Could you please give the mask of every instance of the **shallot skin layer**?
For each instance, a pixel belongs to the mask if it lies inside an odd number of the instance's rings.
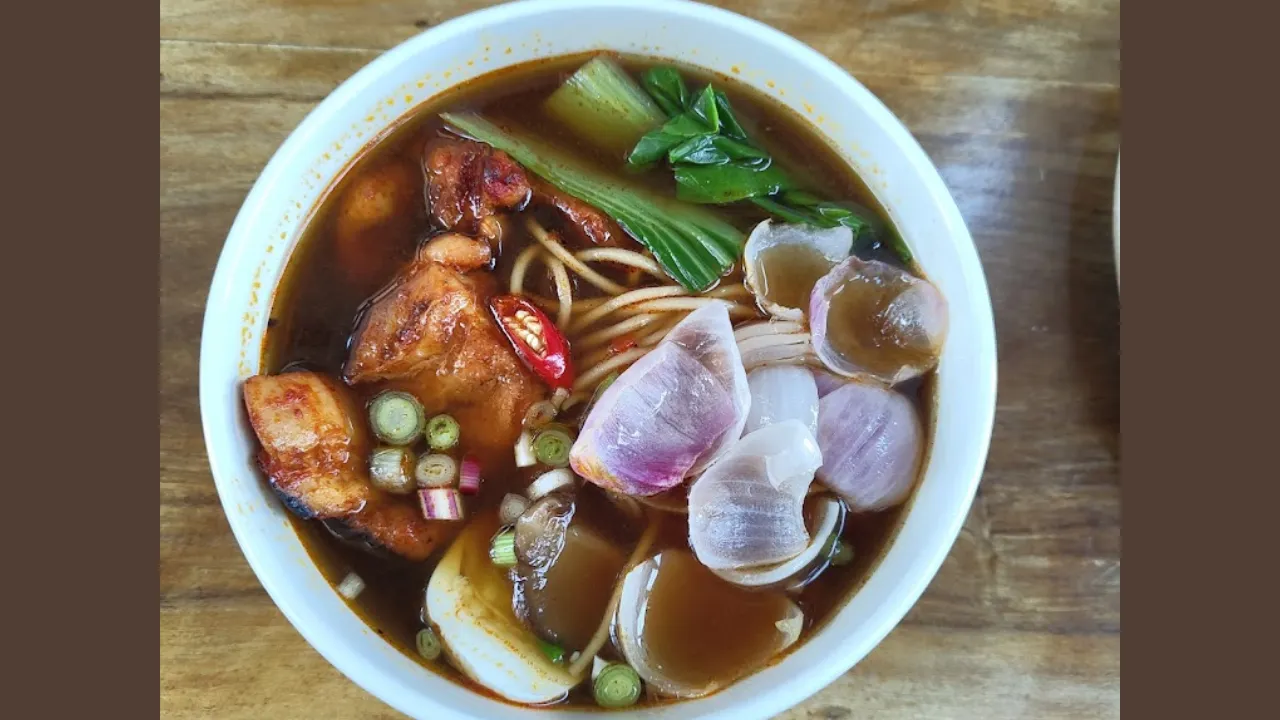
[[[750,405],[750,393],[725,303],[713,303],[696,310],[680,322],[654,350],[631,366],[608,387],[589,414],[569,456],[574,472],[601,487],[628,495],[651,496],[675,486],[704,469],[740,437]]]
[[[793,366],[766,366],[751,371],[747,377],[752,396],[750,410],[744,430],[745,435],[767,426],[791,419],[799,421],[816,437],[819,395],[813,374],[807,367]]]
[[[899,393],[879,385],[850,382],[820,399],[817,440],[824,460],[817,473],[817,478],[844,498],[852,510],[864,512],[883,510],[904,502],[915,482],[923,457],[925,434],[919,414],[911,401]]]
[[[948,331],[948,307],[945,299],[936,286],[901,269],[879,261],[865,261],[852,255],[822,277],[814,287],[810,297],[810,326],[814,351],[828,369],[837,374],[854,378],[871,378],[893,385],[921,375],[937,366]]]
[[[803,503],[822,458],[812,434],[800,420],[788,419],[748,434],[694,482],[689,494],[689,522],[690,544],[700,562],[713,570],[736,569],[773,564],[790,559],[805,549],[811,540],[803,518]]]

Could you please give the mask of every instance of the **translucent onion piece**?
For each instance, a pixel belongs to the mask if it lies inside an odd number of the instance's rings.
[[[738,569],[779,563],[797,556],[809,545],[810,539],[803,517],[803,504],[815,472],[823,463],[816,440],[800,420],[789,419],[763,428],[744,437],[693,483],[689,495],[689,522],[690,544],[700,562],[713,570]]]
[[[790,419],[799,420],[816,438],[819,396],[813,373],[803,366],[767,366],[751,371],[747,377],[751,398],[750,408],[743,434],[748,434],[763,427]]]
[[[536,638],[515,615],[511,607],[511,588],[503,569],[495,567],[489,559],[487,547],[490,537],[497,528],[496,517],[486,522],[474,522],[466,527],[443,557],[432,574],[426,592],[426,612],[452,665],[476,682],[510,701],[528,704],[540,704],[559,700],[580,681],[546,658]]]
[[[816,281],[834,266],[849,256],[852,249],[853,237],[850,229],[842,226],[829,229],[821,229],[802,224],[775,224],[766,219],[753,229],[744,248],[745,285],[751,289],[760,307],[778,319],[801,321],[808,307],[807,299]]]
[[[732,583],[748,587],[763,587],[782,586],[790,588],[796,585],[801,585],[816,576],[817,564],[827,562],[820,556],[830,536],[841,528],[843,520],[843,509],[839,500],[828,494],[816,498],[814,512],[815,520],[809,544],[801,553],[786,561],[775,565],[740,569],[712,570],[719,576]]]
[[[802,616],[799,608],[780,590],[761,590],[741,588],[716,577],[685,550],[666,550],[628,571],[623,582],[621,600],[614,618],[613,634],[625,658],[653,692],[671,697],[692,698],[707,695],[766,665],[770,660],[798,638],[796,618]]]
[[[892,385],[927,372],[937,364],[948,329],[948,314],[945,299],[934,285],[886,263],[850,257],[819,280],[810,297],[810,324],[815,352],[828,369],[846,377],[868,376]]]
[[[583,424],[582,431],[572,449],[570,459],[574,472],[601,487],[628,495],[649,496],[680,484],[685,477],[698,474],[739,438],[749,410],[750,393],[725,303],[715,300],[685,317],[654,349],[626,370],[603,392]]]
[[[854,511],[878,511],[894,506],[905,500],[914,484],[920,468],[925,436],[920,417],[910,400],[898,393],[878,385],[851,382],[822,398],[819,403],[818,443],[823,455],[823,463],[817,474],[821,481],[845,499]]]

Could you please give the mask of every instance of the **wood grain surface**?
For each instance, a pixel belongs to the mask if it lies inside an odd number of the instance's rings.
[[[1120,593],[1119,312],[1111,245],[1111,206],[1120,124],[1119,0],[733,0],[717,3],[791,33],[850,70],[910,127],[940,169],[974,235],[992,293],[999,346],[999,394],[994,438],[979,495],[962,534],[938,576],[902,624],[854,670],[783,718],[982,718],[1119,718]],[[394,718],[400,716],[344,678],[307,645],[269,600],[244,560],[222,514],[205,456],[197,397],[198,342],[206,293],[226,233],[253,180],[286,135],[327,93],[377,54],[424,28],[489,3],[469,0],[162,0],[160,10],[161,234],[160,692],[162,716],[173,718]]]

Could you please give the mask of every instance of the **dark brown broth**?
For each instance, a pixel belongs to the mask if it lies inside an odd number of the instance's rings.
[[[484,76],[417,108],[413,116],[369,146],[319,202],[293,255],[275,297],[261,365],[268,374],[299,366],[340,376],[354,322],[371,291],[348,281],[334,250],[335,198],[360,174],[379,163],[397,161],[419,164],[424,142],[442,132],[438,112],[470,108],[545,136],[600,167],[617,167],[618,158],[610,158],[565,133],[537,110],[544,97],[589,56],[583,55],[536,62]],[[417,565],[337,539],[323,524],[292,518],[299,536],[326,578],[334,585],[353,570],[366,581],[366,590],[350,605],[374,631],[410,657],[418,661],[414,637],[420,628],[424,588],[436,560]],[[686,68],[682,69],[691,88],[699,88],[709,80],[726,91],[749,134],[804,179],[829,197],[853,200],[874,209],[888,222],[871,194],[838,155],[797,116],[732,79]],[[823,624],[872,570],[907,510],[905,506],[883,513],[849,517],[842,537],[856,548],[855,561],[846,567],[828,569],[796,598],[806,615],[805,637]],[[400,266],[411,257],[416,246],[432,232],[422,211],[386,242]],[[511,467],[507,473],[487,477],[478,508],[492,509],[507,490],[522,488],[530,478]],[[495,271],[500,279],[508,277],[513,256],[529,241],[520,222],[510,224]],[[687,522],[683,515],[668,514],[654,549],[687,548]],[[910,382],[903,390],[917,401],[928,427],[931,423],[932,380]],[[745,231],[765,216],[753,206],[741,204],[725,209],[725,216]],[[492,697],[442,661],[422,665]],[[652,172],[638,179],[655,190],[671,192],[669,173]],[[588,689],[580,687],[569,696],[569,704],[595,706]],[[652,64],[641,58],[622,58],[623,65],[634,71]],[[531,290],[551,294],[544,280],[530,276]],[[354,390],[366,399],[382,388],[357,386]]]

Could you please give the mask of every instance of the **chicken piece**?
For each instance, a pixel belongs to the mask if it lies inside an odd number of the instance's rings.
[[[480,236],[492,241],[500,238],[502,231],[499,212],[523,209],[529,203],[557,210],[564,218],[569,237],[579,246],[636,246],[635,242],[607,214],[537,178],[531,176],[504,152],[470,140],[440,138],[426,145],[424,151],[427,202],[431,216],[441,227]]]
[[[463,452],[474,450],[486,466],[509,457],[528,407],[547,393],[520,361],[490,315],[486,301],[495,288],[491,275],[469,271],[485,266],[490,258],[486,242],[446,233],[427,243],[396,285],[380,294],[357,325],[344,374],[350,384],[383,381],[415,395],[430,412],[449,412],[461,425]]]
[[[370,445],[361,410],[348,388],[327,376],[312,372],[294,372],[273,376],[257,375],[245,381],[243,393],[251,425],[262,445],[258,461],[276,491],[294,513],[307,518],[335,518],[366,535],[373,541],[410,560],[425,561],[449,529],[428,523],[418,512],[411,497],[394,496],[374,488],[368,479],[367,466]]]
[[[426,194],[428,211],[437,224],[445,228],[471,234],[480,233],[482,221],[501,211],[519,209],[528,203],[531,193],[528,177],[524,170],[505,153],[478,142],[442,138],[425,145],[423,164],[426,180]]]
[[[333,240],[339,262],[353,282],[360,287],[372,289],[390,275],[412,245],[414,224],[421,218],[421,194],[422,178],[413,166],[401,160],[392,160],[363,171],[342,191],[334,220]]]
[[[492,252],[489,245],[456,233],[450,233],[436,236],[419,251],[419,258],[432,263],[441,264],[463,273],[489,265],[492,261]]]

